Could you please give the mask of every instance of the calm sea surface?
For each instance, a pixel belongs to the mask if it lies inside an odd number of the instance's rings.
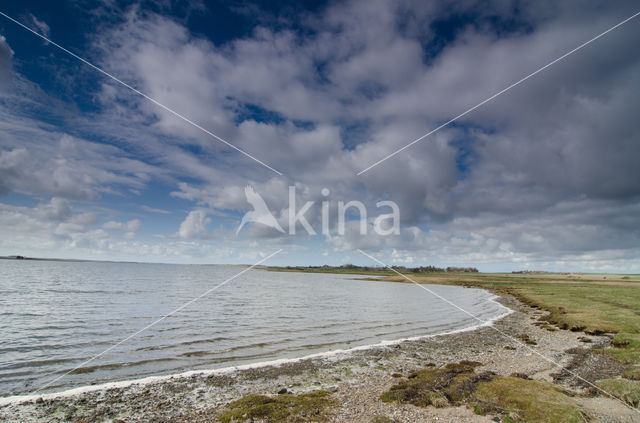
[[[271,272],[253,269],[50,386],[46,391],[54,391],[94,383],[173,373],[194,369],[218,368],[373,344],[383,341],[466,328],[479,323],[415,285],[354,280],[355,276]],[[0,260],[0,396],[29,393],[108,348],[243,269],[229,266],[26,261]],[[483,290],[443,286],[429,286],[434,291],[484,320],[494,318],[506,312],[503,307],[491,301],[492,295]]]

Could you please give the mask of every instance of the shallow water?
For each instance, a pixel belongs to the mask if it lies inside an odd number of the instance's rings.
[[[293,358],[315,353],[378,343],[382,341],[463,329],[477,325],[478,321],[417,286],[408,284],[356,280],[357,276],[271,272],[253,269],[49,386],[45,391],[56,391],[76,386],[179,372],[194,369],[217,368],[284,358]],[[241,271],[241,267],[221,266],[83,262],[64,262],[0,260],[0,395],[25,394],[37,389]],[[430,289],[483,320],[494,319],[505,312],[505,308],[490,300],[494,295],[482,290],[458,287],[429,285]]]

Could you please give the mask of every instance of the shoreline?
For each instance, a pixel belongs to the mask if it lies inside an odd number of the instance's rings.
[[[560,383],[562,387],[576,391],[575,399],[593,418],[613,422],[636,421],[636,413],[613,399],[594,397],[576,379],[558,377],[558,368],[499,333],[492,326],[513,337],[525,334],[536,341],[535,350],[564,366],[572,366],[572,371],[582,371],[572,365],[576,359],[575,350],[587,351],[595,347],[606,347],[611,342],[608,336],[589,336],[590,344],[581,342],[582,333],[562,330],[548,331],[534,324],[544,313],[520,302],[510,295],[502,295],[493,300],[511,310],[490,326],[486,325],[449,334],[427,335],[420,339],[406,340],[366,348],[360,347],[327,355],[285,359],[260,365],[247,365],[207,371],[192,371],[184,373],[87,387],[83,392],[64,391],[69,395],[63,396],[58,393],[46,394],[0,405],[0,420],[9,422],[64,421],[182,421],[207,422],[216,421],[216,417],[228,403],[249,394],[276,395],[284,389],[295,394],[322,389],[331,392],[337,404],[326,421],[335,422],[370,422],[374,416],[384,416],[400,421],[448,421],[489,422],[489,417],[476,415],[466,407],[437,408],[385,403],[379,400],[381,394],[405,375],[429,365],[441,366],[463,360],[471,360],[483,363],[482,369],[501,375],[524,374],[534,379]]]
[[[295,363],[306,360],[323,359],[343,355],[349,355],[355,352],[383,347],[394,346],[406,342],[418,341],[429,338],[452,335],[472,331],[489,326],[509,315],[515,311],[497,301],[501,297],[495,294],[486,301],[494,302],[505,310],[502,314],[478,324],[462,328],[431,334],[421,335],[391,340],[383,340],[377,343],[358,346],[346,349],[338,349],[315,353],[293,358],[276,359],[240,365],[213,369],[193,370],[172,374],[152,376],[103,383],[92,385],[85,385],[60,391],[37,394],[16,395],[0,397],[0,407],[34,401],[40,398],[44,400],[52,400],[62,398],[67,398],[87,393],[111,389],[123,389],[135,385],[142,386],[154,383],[162,383],[167,381],[198,376],[206,377],[220,375],[226,375],[236,372],[267,367],[280,366],[284,364]]]

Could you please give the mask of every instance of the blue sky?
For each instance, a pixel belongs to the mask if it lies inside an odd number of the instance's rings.
[[[140,96],[0,15],[0,255],[191,263],[253,263],[279,249],[284,250],[269,263],[284,265],[374,264],[356,251],[360,248],[392,265],[476,266],[485,271],[535,270],[640,272],[640,171],[636,163],[640,148],[637,120],[640,54],[634,46],[640,31],[640,20],[631,21],[470,114],[358,177],[356,173],[638,11],[634,2],[471,1],[217,2],[160,2],[14,2],[0,5],[0,11],[71,51],[282,173],[278,174]],[[306,217],[318,233],[322,222],[320,202],[330,201],[330,235],[284,234],[254,222],[235,235],[243,214],[251,209],[243,191],[248,184],[260,194],[277,220],[287,229],[289,186],[296,186],[297,203],[315,202]],[[356,216],[349,216],[346,234],[337,233],[337,201],[363,201],[371,223],[377,214],[376,201],[393,200],[400,208],[399,235],[358,234]]]

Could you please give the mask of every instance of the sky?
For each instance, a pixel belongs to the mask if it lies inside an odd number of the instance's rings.
[[[282,248],[266,265],[376,265],[362,250],[391,266],[474,266],[488,272],[523,270],[640,273],[640,77],[640,17],[628,22],[362,174],[366,168],[639,11],[635,1],[519,1],[515,0],[287,2],[129,1],[38,1],[0,2],[0,11],[89,63],[80,60],[0,15],[0,255],[179,263],[254,263]],[[345,231],[339,231],[339,202],[360,201],[366,208],[368,229],[382,212],[379,201],[393,201],[399,208],[399,229],[396,234],[360,233],[359,216],[353,208],[346,214]],[[260,195],[284,232],[253,222],[236,231],[244,214],[252,210],[244,191],[248,185]],[[304,216],[317,233],[310,234],[298,223],[292,235],[288,217],[312,200]],[[321,232],[325,202],[328,231]],[[297,207],[289,203],[293,186]]]

